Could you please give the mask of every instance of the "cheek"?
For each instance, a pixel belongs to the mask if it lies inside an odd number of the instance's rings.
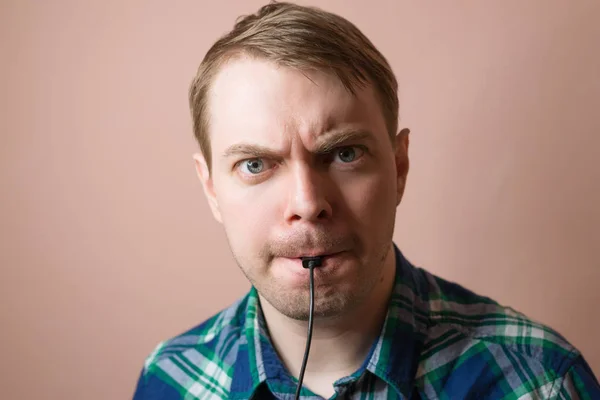
[[[361,225],[361,229],[366,229],[379,226],[383,220],[387,220],[393,216],[396,205],[396,182],[393,174],[388,172],[384,173],[379,172],[363,176],[354,180],[342,182],[340,184],[342,195],[349,210],[353,215],[355,220]]]
[[[273,196],[269,196],[265,193],[254,188],[227,187],[220,193],[226,193],[226,195],[220,196],[218,200],[224,227],[227,233],[228,239],[233,249],[239,256],[250,257],[263,247],[269,235],[269,229],[272,225],[276,211],[273,202]]]
[[[363,228],[378,225],[381,220],[389,216],[396,204],[396,192],[389,183],[379,182],[372,180],[361,185],[357,185],[349,190],[345,197],[350,210]]]

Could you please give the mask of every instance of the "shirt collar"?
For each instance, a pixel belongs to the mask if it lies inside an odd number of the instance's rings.
[[[406,399],[410,398],[413,391],[414,379],[429,321],[426,293],[426,285],[423,276],[404,256],[395,244],[396,271],[394,288],[391,296],[385,321],[380,335],[373,345],[363,365],[353,376],[359,377],[365,370],[384,380]],[[234,367],[230,395],[232,399],[252,398],[259,386],[268,379],[276,385],[295,386],[295,381],[287,372],[269,339],[256,290],[253,286],[247,296],[244,326],[244,331],[240,338],[240,345]]]
[[[257,291],[253,285],[246,297],[245,320],[243,324],[243,331],[240,335],[237,357],[235,361],[230,394],[230,399],[248,399],[252,398],[260,384],[266,380],[266,375],[264,365],[261,338],[267,337],[264,319],[261,310]]]
[[[429,315],[427,299],[427,283],[419,272],[404,256],[394,243],[394,248],[396,259],[396,272],[394,288],[388,306],[388,310],[382,331],[373,348],[371,355],[367,358],[366,369],[385,381],[393,387],[407,399],[411,398],[413,391],[414,381],[429,323]]]

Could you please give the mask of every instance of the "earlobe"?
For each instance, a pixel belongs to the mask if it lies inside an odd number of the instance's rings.
[[[218,222],[222,222],[221,215],[214,187],[213,178],[204,156],[199,153],[193,155],[197,175],[202,185],[204,193],[206,197],[214,217]]]

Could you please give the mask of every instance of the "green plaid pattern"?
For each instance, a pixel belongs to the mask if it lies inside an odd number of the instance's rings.
[[[353,374],[334,383],[335,393],[333,399],[600,399],[600,385],[579,351],[557,332],[485,297],[480,296],[454,283],[444,280],[410,264],[396,247],[397,270],[395,288],[392,295],[383,329],[362,366]],[[252,287],[250,292],[231,306],[189,331],[162,343],[147,358],[134,394],[134,400],[219,399],[293,399],[297,382],[283,366],[269,339],[256,290]],[[322,399],[307,388],[302,387],[302,399]]]

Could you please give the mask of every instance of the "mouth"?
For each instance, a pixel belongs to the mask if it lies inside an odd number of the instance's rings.
[[[321,262],[317,267],[313,269],[316,279],[318,279],[319,285],[325,285],[343,278],[351,266],[352,256],[346,251],[327,252],[317,251],[311,251],[295,257],[288,253],[283,257],[277,257],[279,260],[274,263],[273,274],[284,280],[290,280],[296,284],[305,285],[309,276],[309,269],[304,267],[302,258],[307,257],[322,257]]]
[[[286,258],[294,260],[301,260],[302,258],[309,257],[313,258],[318,257],[325,259],[329,257],[333,257],[342,253],[344,252],[342,251],[325,252],[317,251],[307,251],[300,254],[287,256],[283,257]]]
[[[324,270],[328,270],[332,267],[339,264],[343,260],[347,257],[343,255],[347,253],[345,251],[329,252],[317,252],[313,251],[311,252],[307,252],[301,255],[295,256],[286,256],[281,258],[287,262],[291,262],[291,264],[300,269],[305,270],[307,269],[303,267],[303,258],[309,257],[314,258],[320,258],[321,262],[317,269]]]

